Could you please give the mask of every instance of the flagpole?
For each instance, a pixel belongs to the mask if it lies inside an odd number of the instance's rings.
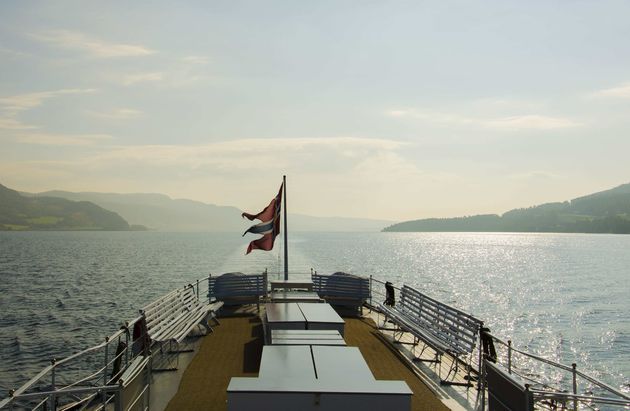
[[[283,175],[283,180],[284,202],[284,280],[287,281],[288,279],[288,249],[287,216],[287,202],[286,198],[287,194],[286,183],[286,175]]]

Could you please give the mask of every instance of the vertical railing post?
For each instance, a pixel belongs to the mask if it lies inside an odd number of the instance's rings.
[[[52,369],[51,372],[51,385],[53,389],[54,389],[56,382],[56,368],[55,363],[56,365],[56,359],[54,358],[52,359],[51,360]]]
[[[577,364],[576,363],[572,363],[572,369],[573,389],[573,394],[577,396],[577,375],[576,368]],[[573,402],[573,407],[574,411],[577,411],[578,400],[575,396]]]
[[[211,300],[213,296],[211,295],[210,288],[212,274],[210,272],[208,275],[208,303],[212,302]]]
[[[103,385],[107,385],[107,377],[108,357],[109,341],[109,337],[108,335],[105,339],[104,359],[103,381]]]
[[[483,364],[483,335],[484,323],[482,322],[480,323],[478,336],[479,340],[478,349],[479,353],[478,356],[478,377],[477,388],[478,390],[483,389],[482,381],[484,376],[482,372]],[[491,338],[491,337],[488,333],[488,337]],[[488,332],[489,334],[489,329]]]
[[[265,285],[264,283],[265,291],[265,297],[266,299],[269,291],[269,283],[268,274],[268,270],[266,267],[265,270],[263,274],[264,275],[264,279]]]
[[[51,361],[52,368],[51,373],[51,384],[52,392],[56,390],[55,384],[56,386],[56,360],[54,357]],[[54,393],[50,395],[49,400],[50,406],[49,404],[49,409],[53,411],[56,410],[56,397]]]
[[[130,322],[125,321],[125,349],[125,365],[128,365],[129,363],[130,340],[129,323]]]
[[[481,391],[482,398],[481,399],[481,410],[485,410],[486,396],[486,389],[485,385],[486,381],[486,370],[484,358],[482,355],[482,362],[480,366],[479,375],[479,381],[480,383],[479,387]]]
[[[149,401],[150,387],[150,378],[148,372],[148,363],[143,372],[142,371],[143,388],[146,388],[146,390],[143,394],[142,403],[143,408],[141,409],[146,410],[150,409],[148,401]]]
[[[152,371],[153,357],[151,356],[147,365],[145,377],[146,385],[147,383],[146,402],[146,409],[150,411],[151,385],[151,375]]]
[[[530,404],[530,401],[531,397],[529,393],[530,391],[530,384],[525,384],[526,397],[525,395],[526,400],[525,409],[529,410],[530,408],[533,409],[533,404]]]
[[[100,408],[104,411],[107,404],[106,405],[107,396],[106,392],[102,389],[98,389],[97,392],[97,394],[101,397],[101,401],[102,407]]]
[[[197,299],[199,302],[199,279],[197,279],[196,282],[196,291]]]
[[[370,314],[372,311],[373,304],[372,299],[372,292],[373,286],[372,284],[373,280],[373,276],[374,275],[370,274],[369,290],[370,296]]]
[[[512,372],[512,341],[510,340],[508,340],[508,373],[511,374]]]
[[[287,221],[287,194],[286,177],[287,176],[283,175],[283,181],[282,188],[284,200],[283,215],[283,223],[284,245],[284,281],[288,281],[288,231],[287,226],[288,228]]]
[[[115,400],[114,404],[115,408],[115,411],[121,411],[123,410],[122,397],[123,389],[124,389],[122,380],[118,380],[118,386],[115,395]]]

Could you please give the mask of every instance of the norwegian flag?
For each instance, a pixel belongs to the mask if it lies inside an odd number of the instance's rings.
[[[257,214],[242,213],[242,217],[252,221],[256,219],[260,220],[261,222],[250,227],[243,235],[248,233],[263,234],[260,238],[251,242],[247,249],[246,254],[249,254],[252,250],[257,249],[268,251],[272,249],[274,244],[275,238],[280,233],[280,221],[281,203],[283,186],[282,184],[277,195],[267,207]]]

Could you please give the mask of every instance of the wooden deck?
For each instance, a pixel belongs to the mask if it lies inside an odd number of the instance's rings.
[[[227,395],[226,390],[231,378],[235,376],[257,376],[263,344],[262,322],[256,314],[239,314],[220,318],[221,324],[215,328],[213,333],[204,337],[194,358],[183,374],[178,391],[168,404],[166,410],[226,410]],[[395,380],[404,380],[413,391],[412,402],[412,410],[448,410],[436,393],[430,389],[400,357],[399,353],[384,338],[380,337],[373,320],[369,318],[343,318],[346,320],[345,339],[349,346],[358,346],[376,379]]]

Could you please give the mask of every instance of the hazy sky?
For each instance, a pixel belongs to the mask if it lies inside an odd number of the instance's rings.
[[[284,174],[288,176],[289,211],[321,216],[355,216],[397,220],[503,212],[515,207],[568,199],[630,181],[630,2],[601,0],[527,1],[297,1],[100,2],[80,1],[0,1],[0,183],[25,192],[58,189],[74,191],[153,192],[256,211],[273,198]]]

